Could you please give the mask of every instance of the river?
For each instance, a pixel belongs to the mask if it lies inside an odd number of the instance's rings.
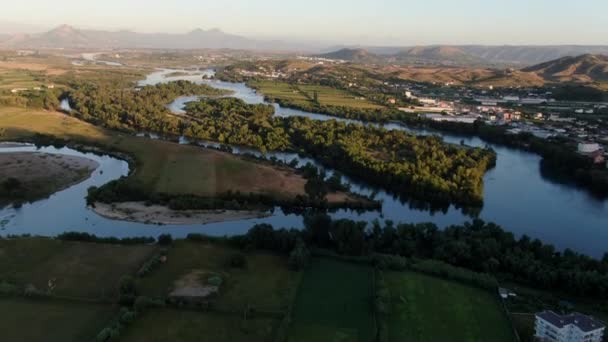
[[[494,222],[518,236],[525,234],[556,246],[560,249],[568,248],[597,257],[608,251],[608,200],[598,200],[583,190],[567,185],[554,183],[542,177],[540,170],[540,157],[534,154],[500,146],[489,144],[497,153],[497,166],[487,173],[484,179],[484,205],[479,215],[484,220]],[[58,193],[49,199],[26,205],[19,209],[0,209],[0,220],[9,217],[0,234],[15,234],[30,233],[44,235],[54,235],[60,232],[72,230],[94,233],[100,236],[156,236],[163,233],[170,233],[177,237],[193,232],[198,232],[216,236],[245,233],[254,223],[269,223],[277,227],[302,227],[301,217],[296,215],[286,215],[277,207],[271,217],[233,222],[218,223],[201,226],[154,226],[135,223],[112,221],[99,217],[85,207],[84,198],[88,186],[102,184],[110,179],[111,172],[104,171],[102,176],[97,171],[93,177],[85,182]],[[364,194],[377,192],[376,198],[383,201],[382,211],[359,213],[348,210],[341,210],[331,215],[335,218],[346,218],[369,221],[376,219],[398,222],[432,222],[441,227],[465,222],[471,218],[453,206],[444,211],[434,212],[400,200],[391,195],[360,182],[349,180],[353,186],[353,191]],[[264,103],[263,97],[244,84],[230,83],[213,80],[203,80],[202,75],[212,75],[214,71],[206,70],[193,71],[163,69],[152,73],[140,82],[140,86],[180,80],[188,80],[234,91],[233,95],[251,104]],[[472,146],[484,146],[488,144],[480,139],[473,137],[465,138],[437,132],[404,127],[396,124],[387,124],[384,128],[404,130],[418,134],[440,134],[446,142],[459,143],[464,140],[465,144]],[[336,119],[326,115],[283,108],[274,103],[277,116],[304,116],[319,120]],[[196,96],[178,98],[168,106],[172,112],[180,114],[185,103],[196,99]],[[274,153],[266,155],[288,161],[297,156],[287,153]],[[174,71],[187,72],[187,76],[165,77]],[[109,157],[94,157],[106,158],[110,164],[125,163]],[[237,148],[234,153],[257,152],[249,149]],[[126,165],[104,167],[117,168],[126,173]],[[50,213],[48,209],[60,210],[61,215]],[[57,197],[68,196],[58,203]],[[62,153],[63,149],[55,151],[51,149],[53,153]],[[314,160],[303,159],[303,163]],[[79,152],[68,150],[71,154]]]

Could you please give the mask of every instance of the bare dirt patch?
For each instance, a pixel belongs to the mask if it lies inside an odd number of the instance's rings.
[[[155,205],[147,206],[142,202],[125,202],[110,204],[96,203],[93,209],[99,215],[110,219],[135,222],[139,222],[157,224],[178,225],[203,224],[267,217],[270,213],[262,211],[246,211],[224,210],[185,210],[181,211],[172,210],[165,206]]]
[[[170,297],[193,298],[206,298],[219,292],[219,286],[206,284],[205,277],[212,275],[210,273],[202,270],[194,270],[187,274],[175,282],[173,291],[169,295]]]

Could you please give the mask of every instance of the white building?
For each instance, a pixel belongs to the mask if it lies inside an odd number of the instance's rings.
[[[535,337],[541,341],[560,342],[602,342],[605,325],[592,317],[578,313],[574,313],[566,315],[559,315],[552,311],[544,311],[535,315],[536,319],[535,329],[536,329]]]
[[[597,143],[588,142],[578,143],[578,152],[584,154],[593,153],[599,151],[601,148],[599,144]]]

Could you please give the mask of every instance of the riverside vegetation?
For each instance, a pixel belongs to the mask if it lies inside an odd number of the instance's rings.
[[[495,154],[490,150],[463,147],[445,144],[440,139],[432,137],[417,137],[408,133],[333,121],[320,122],[302,118],[279,118],[273,116],[273,107],[264,105],[249,105],[240,100],[231,98],[205,99],[188,104],[185,116],[169,115],[164,107],[175,95],[174,89],[189,93],[190,86],[195,88],[199,95],[204,95],[207,87],[190,85],[186,81],[167,85],[148,86],[136,91],[84,84],[74,86],[68,95],[76,116],[88,121],[108,127],[132,132],[147,131],[231,144],[252,146],[262,150],[297,151],[311,156],[347,175],[368,179],[397,193],[404,193],[434,203],[454,203],[466,206],[480,206],[483,201],[483,174],[495,164]],[[146,94],[147,105],[139,106],[141,94]],[[211,95],[217,95],[217,90],[213,90]]]

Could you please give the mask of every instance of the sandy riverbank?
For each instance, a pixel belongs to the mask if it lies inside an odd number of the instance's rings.
[[[260,218],[271,216],[269,212],[259,211],[210,210],[187,210],[181,211],[172,210],[167,207],[158,205],[147,206],[142,202],[125,202],[110,204],[96,203],[94,208],[90,208],[99,215],[108,219],[153,224],[177,225],[206,224]]]
[[[33,152],[1,152],[0,157],[0,181],[12,179],[11,190],[3,194],[0,198],[0,203],[25,202],[41,199],[80,183],[88,178],[100,166],[96,161],[86,158],[74,156]]]

